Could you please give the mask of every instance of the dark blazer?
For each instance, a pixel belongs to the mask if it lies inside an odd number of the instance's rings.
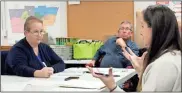
[[[12,74],[19,75],[17,76],[33,77],[34,75],[34,71],[36,70],[40,70],[45,66],[39,60],[35,54],[32,47],[29,44],[26,39],[27,38],[24,38],[21,40],[12,47],[8,54],[8,55],[6,59],[6,69],[8,69],[8,71],[7,73]],[[39,50],[39,54],[42,60],[47,66],[48,67],[53,67],[55,73],[59,72],[64,71],[65,67],[65,65],[62,59],[47,45],[43,43],[40,43],[38,46]]]

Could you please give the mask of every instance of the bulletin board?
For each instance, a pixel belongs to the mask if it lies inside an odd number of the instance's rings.
[[[128,2],[116,1],[118,2],[96,1],[81,1],[80,4],[70,5],[67,6],[67,13],[68,33],[68,37],[74,37],[79,38],[88,39],[105,40],[108,36],[115,35],[117,32],[121,21],[126,20],[130,21],[133,25],[134,21],[134,4],[132,1]],[[133,35],[132,39],[132,41],[134,37]]]

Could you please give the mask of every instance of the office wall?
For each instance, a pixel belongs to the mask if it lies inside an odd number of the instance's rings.
[[[138,46],[142,48],[143,47],[145,47],[144,42],[140,35],[140,31],[141,27],[140,25],[141,13],[143,9],[145,9],[150,5],[154,5],[159,4],[159,3],[167,6],[172,9],[175,13],[176,16],[179,21],[180,24],[181,16],[181,3],[180,1],[170,0],[160,1],[160,0],[158,1],[135,1],[134,4],[134,19],[135,29],[134,33],[135,31],[135,36],[134,40],[138,45]]]
[[[68,5],[67,8],[68,9],[67,14],[68,12],[67,16],[68,20],[67,19],[68,27],[68,37],[75,37],[87,39],[95,39],[102,40],[106,39],[109,35],[113,35],[116,34],[120,23],[124,20],[128,20],[132,22],[130,23],[134,23],[134,7],[133,2],[106,2],[104,1],[100,2],[96,1],[98,2],[81,1],[80,4],[76,5]],[[134,38],[133,36],[132,39]]]
[[[105,40],[108,36],[116,34],[120,23],[124,20],[128,20],[132,22],[130,23],[134,23],[134,11],[133,13],[134,7],[133,2],[125,2],[119,1],[115,2],[97,1],[93,2],[85,1],[81,1],[80,4],[72,5],[67,4],[67,26],[63,28],[67,28],[67,36],[70,37],[74,37],[86,39],[90,39]],[[8,38],[1,40],[2,41],[1,45],[13,45],[10,43],[9,42]],[[60,33],[62,32],[66,32],[63,30],[61,30]],[[60,24],[60,27],[64,26]],[[63,21],[65,20],[61,20],[59,21]],[[61,37],[62,37],[61,33],[60,36]],[[54,29],[57,30],[59,29]],[[132,39],[134,38],[133,36]]]
[[[134,4],[134,22],[135,32],[134,30],[135,35],[134,42],[136,42],[139,47],[141,48],[145,47],[143,39],[140,34],[140,28],[141,30],[140,21],[142,16],[141,15],[143,9],[147,8],[147,6],[152,5],[156,4],[155,3],[155,1],[135,1]]]

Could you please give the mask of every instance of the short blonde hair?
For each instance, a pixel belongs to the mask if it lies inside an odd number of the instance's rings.
[[[24,31],[30,31],[30,26],[29,28],[30,24],[32,24],[34,22],[38,22],[42,24],[43,24],[43,21],[39,19],[34,16],[29,16],[26,20],[24,24]]]

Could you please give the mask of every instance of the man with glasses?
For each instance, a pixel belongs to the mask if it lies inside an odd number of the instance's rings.
[[[103,46],[101,46],[100,50],[99,48],[95,55],[92,61],[88,62],[88,64],[93,64],[91,65],[95,66],[95,64],[99,64],[97,62],[101,63],[100,64],[100,67],[106,67],[123,68],[130,68],[132,66],[129,60],[126,59],[124,55],[123,56],[122,49],[120,48],[124,48],[128,47],[131,48],[133,52],[137,55],[138,55],[139,51],[138,47],[137,46],[134,42],[130,41],[132,40],[130,39],[133,33],[132,29],[132,24],[128,21],[124,21],[120,24],[117,35],[108,39]]]
[[[45,33],[45,32],[43,29],[43,21],[33,16],[31,16],[27,18],[25,23],[24,26],[24,32],[25,38],[22,39],[13,46],[10,50],[6,59],[6,64],[7,74],[11,74],[20,76],[29,77],[34,77],[47,78],[54,73],[64,71],[65,67],[65,65],[62,59],[47,45],[41,42]]]
[[[104,45],[99,48],[94,57],[87,65],[98,66],[103,68],[107,67],[120,68],[132,68],[132,65],[130,61],[129,61],[127,57],[126,59],[122,52],[122,48],[128,49],[125,47],[129,47],[137,56],[139,54],[139,50],[136,44],[137,43],[132,42],[131,39],[132,34],[133,36],[132,24],[128,21],[123,21],[119,26],[119,28],[116,36],[111,37],[106,41]],[[135,91],[137,85],[138,79],[136,75],[129,80],[124,83],[122,84],[124,85],[119,85],[122,89],[129,92],[130,91]]]

